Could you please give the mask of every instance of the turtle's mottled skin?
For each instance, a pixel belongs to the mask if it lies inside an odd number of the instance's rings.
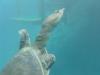
[[[31,45],[31,44],[30,40],[29,35],[26,29],[23,29],[19,31],[19,33],[21,37],[20,41],[20,45],[19,50],[20,50],[11,60],[6,66],[3,70],[0,75],[49,75],[49,71],[52,65],[54,64],[55,60],[55,56],[53,54],[49,54],[46,49],[46,43],[49,37],[50,32],[52,31],[60,20],[63,15],[64,9],[65,8],[58,10],[45,19],[42,25],[42,28],[40,32],[36,38],[34,45]]]

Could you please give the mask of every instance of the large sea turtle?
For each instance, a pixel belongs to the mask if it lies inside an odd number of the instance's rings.
[[[52,14],[45,19],[42,25],[42,28],[40,32],[36,38],[36,39],[33,46],[30,41],[29,35],[26,29],[21,29],[19,32],[19,33],[21,37],[20,41],[20,45],[19,50],[20,50],[11,60],[2,71],[0,75],[49,75],[49,72],[51,67],[55,61],[55,56],[53,54],[49,54],[46,49],[46,43],[49,37],[49,35],[50,33],[60,20],[63,15],[64,11],[64,8],[63,8],[59,10],[57,10]]]

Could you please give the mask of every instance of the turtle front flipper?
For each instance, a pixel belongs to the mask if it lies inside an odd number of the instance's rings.
[[[45,47],[46,47],[47,43],[48,39],[49,41],[50,34],[58,24],[63,16],[64,10],[64,8],[63,8],[59,10],[57,10],[57,11],[53,13],[44,20],[42,24],[41,30],[37,36],[35,40],[34,46],[38,48],[40,50]]]
[[[21,29],[19,32],[21,38],[20,39],[20,49],[26,47],[31,46],[29,35],[26,29]]]

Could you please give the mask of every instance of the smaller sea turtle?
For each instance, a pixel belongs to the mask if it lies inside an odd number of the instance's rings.
[[[20,50],[11,60],[6,66],[3,70],[0,75],[49,75],[49,72],[52,65],[54,64],[55,60],[55,56],[53,54],[49,54],[46,49],[46,43],[49,37],[49,35],[50,33],[60,20],[63,15],[64,9],[65,8],[58,10],[56,11],[58,12],[55,12],[45,19],[43,23],[42,28],[40,32],[36,38],[34,45],[31,44],[30,40],[29,35],[26,29],[23,29],[19,31],[19,33],[21,37],[19,50]]]

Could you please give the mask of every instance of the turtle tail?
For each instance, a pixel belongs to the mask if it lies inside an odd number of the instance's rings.
[[[21,35],[20,42],[20,48],[19,46],[20,49],[26,47],[31,46],[29,35],[26,29],[22,29],[19,31],[20,37]]]

